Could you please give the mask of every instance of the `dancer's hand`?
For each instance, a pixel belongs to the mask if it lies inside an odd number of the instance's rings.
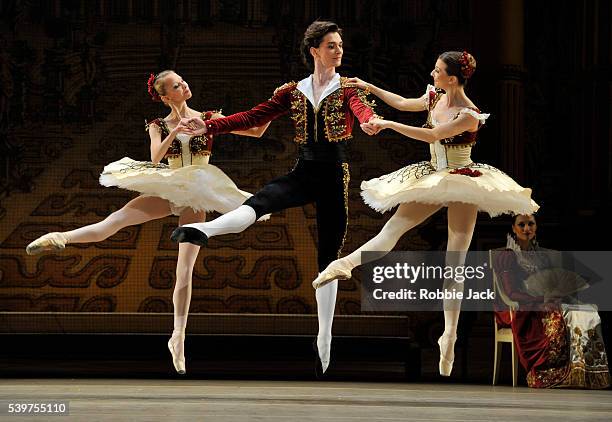
[[[377,134],[381,131],[389,127],[389,122],[379,118],[371,118],[368,122],[361,125],[362,129],[369,134]]]
[[[362,130],[362,131],[371,136],[377,134],[369,123],[361,123],[360,126]]]
[[[180,125],[182,125],[186,127],[185,133],[193,136],[197,136],[202,135],[207,133],[207,128],[205,122],[201,118],[197,117],[193,117],[191,118],[185,118],[181,119]]]
[[[191,134],[192,130],[189,126],[188,128],[187,124],[182,121],[187,119],[182,119],[179,123],[173,130],[174,135],[181,133]]]
[[[370,85],[366,82],[356,77],[352,77],[352,78],[347,79],[346,83],[348,87],[354,87],[359,88],[364,90],[368,90]]]

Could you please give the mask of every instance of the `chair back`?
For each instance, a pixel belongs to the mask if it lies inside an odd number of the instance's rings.
[[[519,303],[510,299],[507,295],[502,285],[500,285],[498,277],[494,267],[494,260],[495,252],[503,251],[506,248],[496,248],[498,249],[489,250],[489,264],[491,269],[493,282],[493,287],[495,294],[496,298],[499,297],[504,304],[510,308],[511,317],[512,319],[513,314],[519,307]]]

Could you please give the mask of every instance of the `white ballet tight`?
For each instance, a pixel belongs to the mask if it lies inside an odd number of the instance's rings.
[[[338,284],[336,280],[321,288],[316,290],[317,312],[318,316],[319,328],[317,339],[317,344],[324,368],[326,368],[329,361],[332,333],[332,326],[335,308]],[[256,221],[256,213],[254,209],[248,205],[244,205],[214,220],[207,222],[187,225],[203,232],[209,237],[231,233],[237,233],[243,231]]]
[[[337,293],[338,285],[338,281],[335,280],[316,290],[316,294],[318,322],[317,346],[324,371],[329,364],[329,358],[331,350],[332,329]]]
[[[254,209],[247,205],[241,205],[241,206],[213,220],[204,223],[188,224],[188,227],[196,228],[206,234],[209,238],[215,236],[232,233],[239,233],[245,230],[256,221],[256,213]]]
[[[352,268],[363,264],[362,257],[362,252],[366,251],[385,252],[391,251],[403,234],[418,225],[442,207],[438,205],[411,203],[409,204],[401,204],[395,214],[390,218],[381,231],[373,238],[352,253],[341,259]],[[450,203],[448,207],[448,235],[447,252],[452,252],[447,254],[446,265],[460,266],[464,264],[466,254],[471,242],[477,214],[477,206],[463,203]],[[443,335],[454,337],[456,333],[460,310],[461,300],[444,300],[444,307],[445,329]],[[448,278],[444,283],[444,289],[454,289],[462,292],[463,284]],[[370,261],[382,256],[373,256]]]
[[[98,242],[106,239],[125,227],[139,224],[171,215],[170,205],[167,200],[155,197],[147,197],[141,196],[132,200],[119,210],[114,212],[102,221],[63,233],[67,238],[69,243],[81,243]],[[189,243],[180,243],[176,269],[176,281],[173,294],[174,318],[173,344],[178,355],[182,356],[184,352],[183,337],[185,332],[192,291],[192,281],[193,269],[200,247]],[[204,221],[205,212],[195,212],[190,209],[184,209],[179,218],[179,225]]]
[[[128,226],[140,224],[156,219],[162,218],[171,215],[170,206],[167,200],[155,197],[149,197],[139,196],[129,202],[122,208],[112,213],[100,222],[78,228],[74,230],[62,233],[67,237],[69,243],[85,243],[98,242],[104,240],[113,235],[123,228]]]

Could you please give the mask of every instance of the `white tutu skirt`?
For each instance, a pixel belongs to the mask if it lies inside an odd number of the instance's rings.
[[[174,214],[179,214],[182,209],[189,207],[196,211],[216,211],[224,214],[235,209],[244,203],[252,194],[238,189],[234,182],[216,166],[210,164],[200,165],[193,165],[172,169],[167,164],[155,164],[150,162],[136,161],[126,157],[106,165],[100,177],[99,182],[106,187],[114,186],[140,193],[145,196],[153,196],[165,199],[169,201]]]
[[[436,170],[428,160],[413,164],[377,178],[362,182],[361,186],[363,199],[371,207],[380,212],[384,212],[402,203],[416,203],[437,204],[445,206],[452,202],[458,202],[478,205],[478,210],[486,212],[492,217],[502,214],[531,214],[538,210],[539,206],[531,198],[531,189],[522,187],[502,171],[492,166],[485,164],[473,163],[467,166],[463,171],[469,174],[451,173],[453,169],[446,168],[441,170]]]

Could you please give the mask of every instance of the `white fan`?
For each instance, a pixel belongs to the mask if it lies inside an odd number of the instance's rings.
[[[528,293],[533,296],[542,296],[546,298],[562,298],[583,290],[589,287],[587,281],[577,273],[561,268],[553,268],[539,271],[533,274],[524,281],[525,288]]]

